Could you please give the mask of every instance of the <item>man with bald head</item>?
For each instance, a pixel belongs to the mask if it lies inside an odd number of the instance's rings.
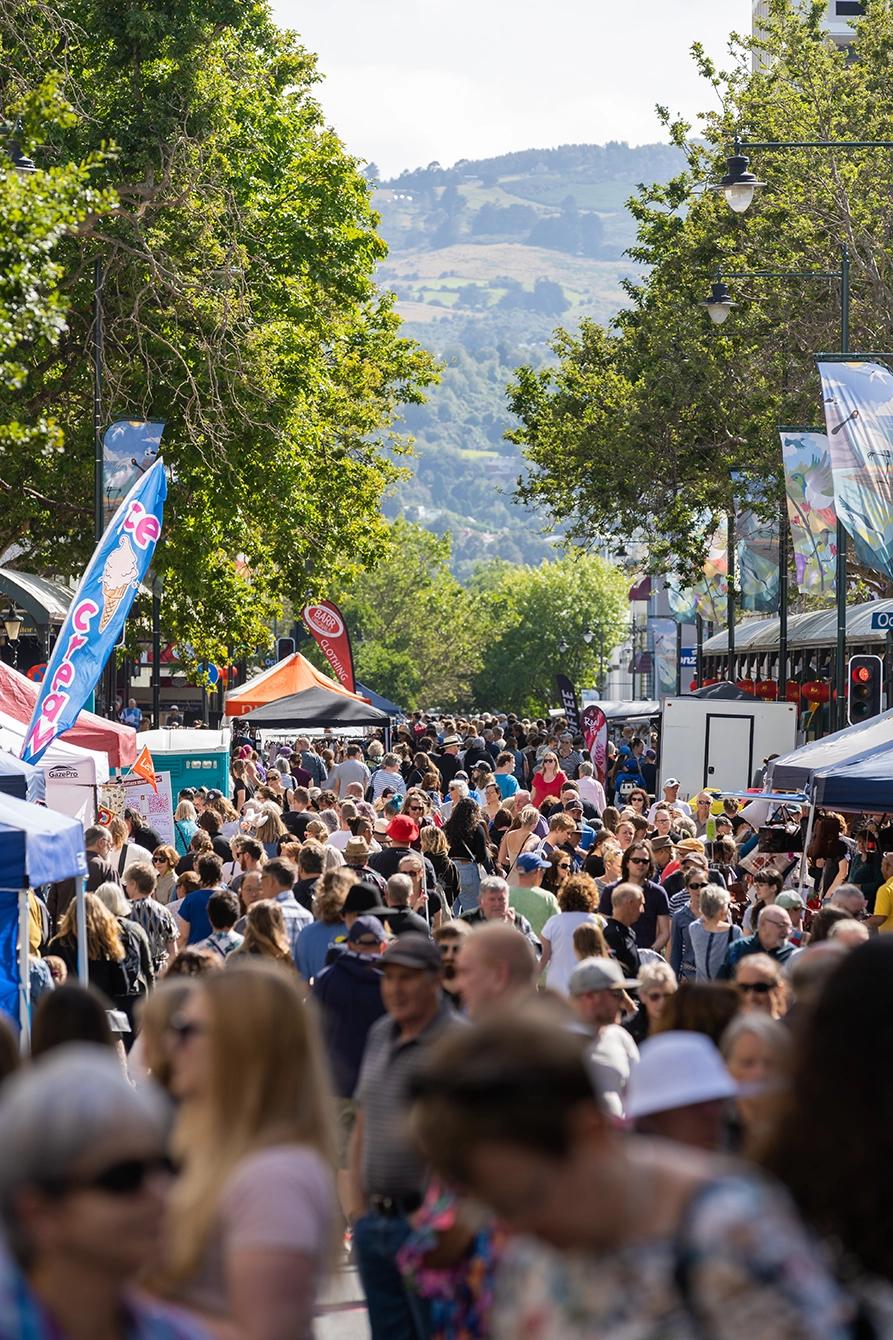
[[[478,1021],[491,1014],[513,1008],[534,993],[538,968],[537,956],[529,940],[506,923],[490,922],[477,927],[463,941],[456,968],[456,984],[470,1019]]]

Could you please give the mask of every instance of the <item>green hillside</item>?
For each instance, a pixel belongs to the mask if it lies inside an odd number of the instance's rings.
[[[375,185],[375,202],[390,253],[378,275],[395,293],[408,332],[445,361],[444,378],[425,407],[409,409],[405,422],[417,441],[416,474],[387,505],[392,516],[401,510],[430,529],[453,533],[453,566],[458,575],[467,576],[477,558],[496,557],[532,563],[555,552],[553,539],[540,535],[541,519],[510,502],[508,495],[523,466],[513,446],[501,439],[509,421],[503,392],[514,368],[524,361],[539,365],[549,358],[548,339],[556,325],[575,326],[584,316],[606,324],[625,300],[620,281],[637,271],[623,253],[635,238],[635,225],[624,204],[639,183],[668,179],[683,166],[682,153],[667,145],[630,146],[618,143],[523,151],[445,168],[435,163]],[[373,163],[367,175],[378,177]]]

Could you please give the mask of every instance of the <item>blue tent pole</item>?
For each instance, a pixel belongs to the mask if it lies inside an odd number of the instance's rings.
[[[80,985],[86,988],[89,983],[88,951],[85,907],[86,879],[82,877],[76,890],[76,911],[78,954],[78,978]]]
[[[30,919],[29,890],[25,886],[18,893],[18,938],[19,984],[20,1051],[24,1056],[30,1051],[30,1012],[29,923]]]

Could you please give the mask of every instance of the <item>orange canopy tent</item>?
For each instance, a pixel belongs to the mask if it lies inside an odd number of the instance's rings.
[[[255,709],[310,688],[323,688],[331,692],[338,693],[359,702],[368,703],[369,699],[350,692],[337,682],[321,672],[299,653],[295,652],[250,680],[244,685],[227,693],[225,701],[225,715],[229,717],[241,716]]]
[[[134,763],[137,755],[137,732],[130,727],[83,710],[73,726],[59,737],[66,743],[106,753],[111,767],[122,769]],[[0,709],[24,725],[29,725],[39,692],[39,686],[0,660]]]

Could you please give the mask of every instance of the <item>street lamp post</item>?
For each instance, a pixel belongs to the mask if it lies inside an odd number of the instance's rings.
[[[722,324],[736,304],[732,301],[724,280],[764,278],[783,279],[817,278],[836,279],[840,281],[841,354],[849,353],[850,331],[850,260],[848,244],[844,243],[841,248],[841,263],[838,271],[804,271],[790,272],[766,270],[750,272],[717,272],[717,278],[712,287],[711,297],[699,305],[706,307],[714,324]],[[845,724],[847,583],[847,532],[838,516],[836,538],[837,551],[836,572],[837,644],[835,670],[835,687],[837,703],[836,726],[841,729]],[[732,593],[730,579],[730,635],[729,639],[730,657],[734,654],[734,614],[731,603]],[[787,585],[785,573],[785,641],[786,645]],[[730,545],[729,555],[730,571],[732,562]]]
[[[819,140],[749,142],[735,136],[733,155],[727,159],[727,173],[711,188],[722,193],[733,212],[744,213],[750,205],[756,191],[764,186],[749,170],[750,160],[742,151],[760,152],[794,149],[842,149],[893,148],[893,141],[841,141]],[[837,531],[837,636],[835,682],[837,704],[835,725],[839,729],[846,725],[845,699],[846,621],[846,564],[847,532],[838,518]],[[843,244],[840,272],[826,276],[841,279],[841,353],[849,354],[849,297],[850,265],[848,248]],[[710,311],[711,319],[718,323],[725,319],[732,303],[716,292],[716,283],[713,297],[707,306],[716,308],[717,315]]]

